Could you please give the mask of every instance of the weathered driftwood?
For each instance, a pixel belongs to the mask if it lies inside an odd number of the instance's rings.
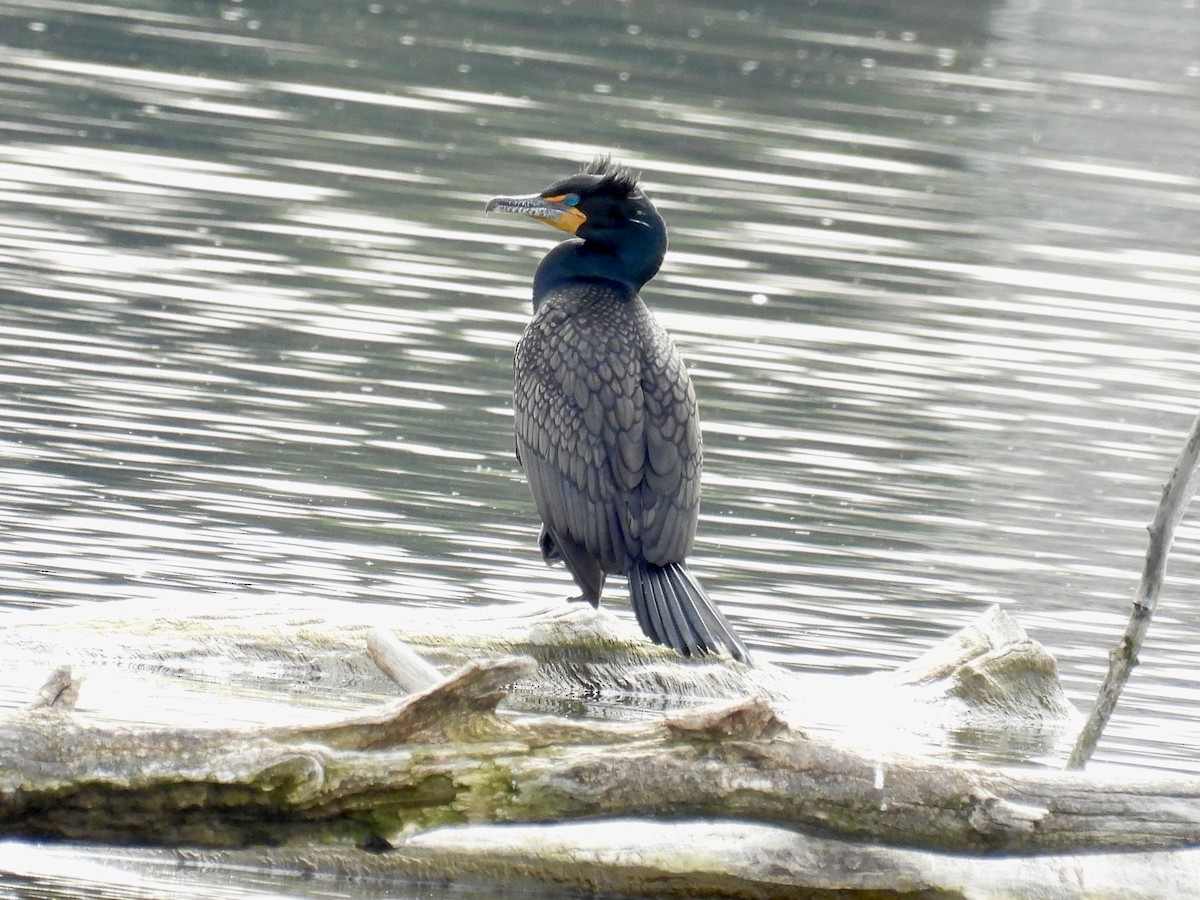
[[[1160,848],[1200,843],[1200,779],[1106,781],[1052,770],[995,770],[882,753],[869,755],[784,730],[767,703],[755,699],[638,723],[601,723],[493,714],[505,684],[532,670],[532,660],[513,658],[467,666],[427,691],[360,714],[321,724],[248,730],[169,729],[97,724],[52,707],[10,714],[0,737],[0,832],[105,840],[230,844],[252,839],[279,841],[317,822],[337,823],[343,832],[386,837],[448,823],[560,821],[600,816],[715,817],[824,830],[888,843],[937,849],[1022,852],[1116,848]]]
[[[1200,874],[1195,846],[1200,846],[1200,779],[1107,780],[1076,772],[967,766],[798,733],[782,726],[779,711],[812,708],[787,702],[790,690],[810,684],[763,665],[753,671],[718,659],[691,666],[659,653],[618,622],[569,607],[542,615],[521,611],[524,627],[507,627],[489,612],[482,627],[459,618],[442,630],[408,617],[406,635],[448,657],[449,632],[465,656],[476,633],[490,649],[532,646],[559,667],[547,677],[528,656],[470,663],[416,693],[351,713],[317,713],[241,727],[123,724],[87,711],[88,691],[60,670],[28,707],[9,713],[0,729],[0,835],[211,848],[171,852],[206,865],[266,865],[362,878],[475,878],[667,896],[786,896],[798,890],[969,890],[978,897],[981,872],[1000,894],[1043,876],[1108,887],[1119,882],[1111,853],[1138,863],[1145,885]],[[251,670],[298,653],[295,672],[346,675],[344,643],[372,640],[355,679],[365,680],[372,656],[411,687],[429,684],[435,673],[377,630],[307,608],[254,642],[263,611],[204,616],[200,627],[171,612],[113,606],[96,623],[46,615],[41,631],[18,622],[6,633],[8,655],[55,653],[102,673],[106,660],[135,660],[151,674],[210,673],[215,663]],[[913,712],[930,707],[935,719],[1014,726],[1032,720],[1062,725],[1064,706],[1050,659],[999,611],[993,611],[913,664],[885,678],[840,679],[863,684],[838,702],[878,695]],[[497,710],[510,684],[527,698],[572,680],[594,690],[643,694],[676,688],[691,704],[639,720],[602,722]],[[739,691],[740,699],[697,707],[700,699]],[[519,830],[490,828],[495,823],[528,823]],[[777,701],[745,698],[756,687]],[[1013,865],[1003,854],[1021,854],[1029,865]]]
[[[873,890],[956,889],[965,871],[938,881],[937,854],[951,849],[986,862],[992,854],[1054,854],[1058,867],[1075,872],[1084,853],[1137,851],[1161,870],[1164,858],[1149,851],[1200,846],[1200,779],[1106,780],[1076,772],[967,766],[882,752],[866,754],[787,730],[764,700],[746,700],[641,722],[599,723],[496,712],[505,685],[532,672],[531,659],[512,658],[468,665],[427,690],[358,714],[317,724],[257,729],[175,729],[105,725],[74,714],[63,701],[12,712],[0,730],[0,834],[178,845],[241,846],[304,842],[304,852],[258,850],[225,858],[288,866],[306,865],[357,877],[495,876],[657,894],[772,896],[803,888]],[[719,825],[683,825],[629,857],[600,855],[543,830],[512,833],[446,830],[419,836],[430,828],[488,823],[540,823],[625,817],[722,821],[744,853],[737,865],[713,867],[731,848],[695,844],[681,852],[693,829],[719,835]],[[1029,877],[1027,868],[1003,877],[1004,865],[989,868],[1006,885]],[[69,698],[70,687],[57,672],[49,695]],[[352,850],[354,844],[392,850],[374,855]]]

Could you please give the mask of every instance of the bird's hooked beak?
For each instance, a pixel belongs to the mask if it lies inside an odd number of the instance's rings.
[[[582,224],[587,220],[585,214],[576,207],[566,205],[565,200],[568,194],[548,197],[537,195],[498,197],[489,200],[485,208],[485,213],[496,211],[528,216],[545,221],[549,225],[574,235]]]

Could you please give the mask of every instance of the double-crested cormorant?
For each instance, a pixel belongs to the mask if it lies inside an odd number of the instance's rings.
[[[702,451],[695,395],[690,378],[668,334],[657,323],[637,293],[659,270],[667,245],[666,225],[631,171],[604,157],[533,196],[492,198],[485,209],[533,216],[576,237],[553,248],[537,267],[533,288],[534,315],[515,351],[513,400],[517,457],[524,470],[543,525],[539,543],[546,563],[564,562],[582,592],[580,598],[597,607],[607,574],[626,575],[637,620],[648,637],[687,656],[715,653],[722,644],[735,659],[749,661],[745,646],[685,566],[697,527]]]

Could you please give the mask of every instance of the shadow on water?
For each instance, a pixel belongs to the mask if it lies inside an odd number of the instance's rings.
[[[512,456],[508,403],[511,350],[526,318],[530,271],[555,238],[524,223],[482,218],[486,196],[537,189],[600,149],[616,148],[643,173],[672,230],[672,253],[647,294],[690,362],[705,416],[706,494],[694,566],[762,656],[788,666],[866,672],[909,658],[992,603],[1003,603],[1058,656],[1070,691],[1086,703],[1132,592],[1157,491],[1194,412],[1200,266],[1192,239],[1200,209],[1195,40],[1170,4],[1064,7],[1017,3],[622,4],[287,4],[160,2],[134,7],[0,0],[0,132],[0,378],[0,485],[6,606],[29,607],[239,588],[370,601],[457,605],[565,595],[568,580],[536,559],[532,508]],[[1200,581],[1194,527],[1183,529],[1160,616],[1105,759],[1194,770],[1197,627],[1188,605]]]

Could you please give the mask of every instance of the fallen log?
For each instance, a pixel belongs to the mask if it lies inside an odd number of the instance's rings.
[[[507,872],[544,883],[562,882],[562,840],[535,830],[514,864],[514,833],[502,838],[503,853],[474,833],[445,826],[651,818],[658,822],[706,819],[710,835],[725,820],[728,835],[772,837],[754,853],[765,867],[755,875],[745,862],[722,876],[702,864],[690,879],[663,847],[644,846],[631,869],[628,858],[594,859],[581,870],[611,889],[644,891],[654,882],[663,896],[689,885],[689,895],[769,896],[771,891],[831,883],[827,865],[782,876],[777,860],[785,845],[830,854],[836,847],[888,867],[892,885],[914,862],[951,851],[985,860],[994,854],[1055,855],[1078,865],[1073,855],[1109,850],[1127,853],[1200,846],[1200,779],[1101,779],[1085,773],[1027,769],[1002,770],[850,749],[787,729],[763,700],[746,700],[642,722],[600,723],[497,712],[504,685],[531,672],[535,664],[525,657],[470,664],[423,692],[325,723],[258,729],[169,729],[90,722],[59,703],[41,703],[8,716],[0,739],[0,835],[178,846],[238,847],[304,843],[307,862],[343,870],[425,876],[451,866],[459,877]],[[882,890],[878,868],[869,879],[841,879],[861,890]],[[273,865],[297,864],[298,855],[276,852]],[[69,698],[60,674],[49,695]],[[709,851],[698,844],[682,858],[695,861]],[[351,849],[355,845],[389,851],[375,856]],[[440,837],[417,837],[433,828]]]
[[[428,690],[360,714],[314,725],[247,730],[143,728],[82,721],[58,708],[24,710],[7,717],[0,743],[0,834],[223,845],[290,839],[316,822],[334,823],[339,833],[387,839],[444,823],[545,822],[619,816],[731,818],[939,850],[1029,852],[1164,848],[1200,843],[1200,779],[1104,780],[1053,770],[997,770],[914,758],[886,752],[869,755],[786,730],[765,701],[749,700],[645,723],[603,723],[496,715],[502,685],[532,670],[532,660],[512,658],[467,666]]]
[[[589,686],[646,696],[657,690],[679,688],[664,712],[614,722],[529,714],[512,700],[561,685],[563,665],[547,677],[529,656],[468,662],[446,678],[407,657],[399,667],[415,694],[349,712],[308,711],[290,721],[215,728],[196,723],[139,725],[71,707],[89,696],[65,670],[56,674],[29,707],[8,714],[0,731],[0,836],[200,848],[171,850],[178,861],[322,871],[350,878],[475,878],[665,896],[785,896],[797,890],[959,890],[976,859],[1005,891],[1037,872],[1077,873],[1076,883],[1113,884],[1114,859],[1136,855],[1149,879],[1194,872],[1200,838],[1200,780],[1106,778],[1079,772],[974,766],[833,740],[784,725],[789,689],[809,684],[765,665],[753,670],[718,660],[686,666],[600,618],[584,624],[601,635],[597,646],[579,638],[572,608],[545,619],[522,610],[528,628],[485,627],[491,647],[540,647],[539,656],[568,657]],[[48,629],[8,631],[10,657],[41,649],[90,662],[133,658],[150,671],[209,673],[217,656],[248,668],[292,654],[309,669],[325,649],[371,637],[374,657],[393,669],[387,635],[356,622],[332,628],[311,610],[287,613],[299,624],[256,640],[236,622],[261,621],[262,610],[233,617],[234,626],[188,627],[183,616],[162,611],[149,622],[113,605],[98,626],[51,615]],[[887,679],[870,676],[856,696],[908,697],[906,709],[933,708],[935,720],[1064,723],[1053,663],[1001,612],[995,611]],[[572,844],[572,823],[606,839],[613,852]],[[446,635],[417,624],[416,637],[449,657]],[[452,629],[467,656],[472,628],[458,620]],[[752,680],[779,699],[748,698]],[[714,703],[713,695],[738,690],[741,698]],[[632,849],[633,819],[646,836]],[[576,647],[565,655],[550,649],[558,641]],[[1030,863],[1025,869],[1000,861],[1015,856]],[[522,830],[494,829],[497,823],[522,823]],[[313,646],[299,652],[301,628]]]

